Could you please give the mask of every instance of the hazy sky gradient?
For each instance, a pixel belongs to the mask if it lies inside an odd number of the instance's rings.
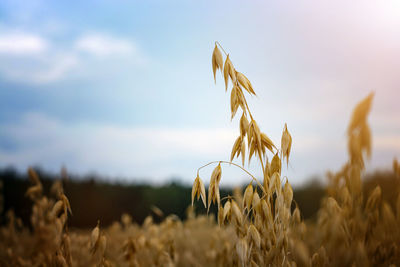
[[[63,164],[73,173],[83,174],[94,171],[111,177],[144,178],[159,183],[176,176],[191,184],[198,167],[210,161],[227,159],[238,131],[238,120],[230,121],[229,94],[225,94],[222,76],[218,76],[216,86],[212,78],[211,57],[214,41],[218,40],[228,52],[236,68],[251,80],[259,97],[249,99],[249,103],[261,128],[278,146],[285,121],[294,139],[289,170],[284,172],[294,184],[300,184],[310,176],[339,168],[346,160],[346,127],[352,110],[356,103],[372,91],[376,92],[370,120],[373,136],[373,156],[367,168],[389,168],[394,156],[400,156],[400,82],[398,71],[400,67],[400,1],[122,1],[5,1],[0,2],[0,167],[12,164],[23,170],[33,164],[56,172]],[[236,184],[245,181],[245,175],[237,170],[224,168],[223,184]],[[249,166],[256,173],[258,166]]]

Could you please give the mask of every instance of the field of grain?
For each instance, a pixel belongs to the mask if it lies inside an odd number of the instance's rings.
[[[284,124],[280,145],[274,143],[257,123],[246,100],[246,95],[256,95],[254,88],[245,75],[237,71],[228,55],[216,41],[212,57],[212,71],[216,80],[220,70],[227,90],[230,94],[232,118],[240,114],[238,137],[232,146],[231,161],[213,161],[199,168],[192,189],[192,203],[188,203],[187,220],[183,221],[173,215],[168,216],[160,223],[155,223],[150,215],[142,225],[137,225],[127,213],[109,227],[102,227],[101,217],[91,230],[68,229],[68,219],[74,210],[64,192],[61,181],[54,182],[49,196],[44,194],[40,178],[33,169],[28,169],[31,185],[25,195],[32,200],[31,225],[24,225],[11,211],[7,211],[7,224],[0,229],[0,266],[7,266],[400,266],[400,183],[393,184],[394,201],[387,201],[379,184],[364,196],[362,177],[365,173],[366,160],[371,154],[371,136],[368,117],[374,96],[373,92],[357,104],[353,111],[347,133],[348,155],[347,163],[337,172],[328,174],[326,192],[315,220],[303,221],[301,211],[294,200],[290,179],[283,174],[289,163],[292,143],[289,125]],[[224,167],[229,165],[248,175],[249,183],[243,192],[238,188],[232,196],[220,196],[219,182],[224,179]],[[214,204],[218,209],[217,220],[214,216],[196,215],[191,206],[195,202],[208,208]],[[261,178],[245,169],[245,163],[251,159],[259,162]],[[400,163],[393,159],[393,171],[400,180]],[[203,177],[201,171],[205,168],[213,168],[211,178]],[[163,212],[154,207],[154,214]],[[239,162],[235,164],[235,157],[240,157]]]

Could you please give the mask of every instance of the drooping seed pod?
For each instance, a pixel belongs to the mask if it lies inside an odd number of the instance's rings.
[[[253,197],[253,189],[252,184],[249,184],[246,188],[244,193],[243,200],[243,205],[244,209],[250,210]]]
[[[225,219],[229,218],[231,214],[231,203],[229,200],[227,201],[226,202],[223,209],[223,219],[225,222]]]
[[[281,143],[281,149],[283,161],[286,157],[287,164],[288,166],[288,162],[290,154],[292,142],[292,138],[287,128],[287,124],[285,123],[284,129],[282,134]]]
[[[217,46],[217,44],[215,44],[215,47],[212,56],[212,66],[214,78],[214,79],[216,83],[216,70],[219,69],[222,71],[223,65],[223,58],[221,53]]]
[[[251,96],[251,94],[256,95],[250,81],[249,80],[245,75],[239,72],[236,72],[236,76],[238,81],[242,87],[246,89],[249,93]]]
[[[240,134],[243,139],[247,133],[249,125],[249,123],[245,115],[245,113],[243,113],[240,120]]]
[[[230,77],[233,84],[237,83],[236,82],[236,74],[232,63],[229,57],[229,53],[226,57],[226,59],[224,65],[224,74],[225,86],[225,90],[227,90],[229,77]]]
[[[287,180],[284,187],[284,192],[283,192],[285,204],[287,208],[290,208],[292,202],[293,196],[293,190],[289,182]]]
[[[241,225],[243,222],[243,215],[240,209],[235,200],[232,200],[231,205],[232,215],[234,215],[237,225]]]
[[[252,224],[251,224],[248,229],[248,234],[251,238],[251,239],[257,248],[260,248],[261,242],[261,238],[259,233],[255,226]]]
[[[276,153],[272,159],[271,164],[270,172],[271,172],[270,174],[271,176],[275,174],[273,173],[277,173],[280,174],[281,172],[281,161],[278,155],[278,153]]]
[[[200,196],[205,207],[207,207],[206,204],[206,200],[205,187],[203,182],[199,176],[200,175],[197,175],[192,188],[192,207],[193,205],[194,199],[197,195],[197,200],[198,200]]]

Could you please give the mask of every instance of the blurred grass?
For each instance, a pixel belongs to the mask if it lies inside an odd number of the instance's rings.
[[[150,210],[153,205],[161,209],[165,216],[175,214],[182,219],[186,219],[186,210],[191,202],[191,188],[178,182],[171,182],[162,186],[154,186],[143,184],[112,182],[105,181],[95,176],[88,176],[84,177],[71,177],[67,180],[63,180],[64,191],[69,197],[73,210],[73,214],[69,219],[68,223],[70,227],[85,228],[92,228],[100,218],[103,226],[108,225],[120,219],[123,212],[131,215],[134,222],[141,224],[147,215],[152,214],[156,222],[163,220]],[[13,209],[16,215],[21,218],[25,224],[29,225],[32,203],[25,195],[26,191],[30,184],[26,174],[17,172],[14,168],[9,167],[0,170],[0,178],[3,182],[4,211]],[[294,199],[301,211],[302,216],[307,220],[314,220],[322,198],[325,193],[324,187],[319,178],[312,178],[308,183],[294,189]],[[381,187],[384,199],[394,207],[397,194],[398,181],[392,172],[379,171],[371,174],[367,174],[364,178],[364,194],[369,194],[378,183]],[[49,193],[51,185],[55,179],[61,179],[57,176],[36,168],[43,184],[45,193]],[[232,194],[232,188],[221,188],[221,197]],[[202,213],[206,212],[200,201],[195,203],[197,213]],[[0,217],[1,223],[5,223],[5,212]],[[215,214],[215,207],[210,212]]]

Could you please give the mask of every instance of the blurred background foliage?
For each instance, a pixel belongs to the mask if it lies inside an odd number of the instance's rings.
[[[152,216],[157,223],[167,216],[173,213],[182,219],[186,219],[186,211],[191,203],[191,187],[175,181],[159,186],[142,183],[132,183],[122,182],[108,181],[96,175],[88,175],[83,177],[70,176],[66,179],[62,179],[65,193],[70,201],[73,213],[68,221],[69,227],[84,228],[93,228],[99,218],[103,226],[109,225],[113,222],[120,219],[122,214],[126,213],[132,216],[134,222],[141,224],[148,215]],[[12,167],[0,169],[0,179],[3,184],[3,212],[0,216],[0,223],[4,224],[6,220],[6,214],[7,210],[13,210],[17,217],[21,218],[25,225],[29,225],[32,203],[25,195],[26,191],[30,184],[27,174],[18,172]],[[300,208],[303,217],[307,220],[315,220],[322,197],[325,193],[324,185],[319,177],[315,177],[307,183],[299,187],[294,188],[294,201]],[[396,199],[396,188],[399,182],[391,171],[377,171],[366,175],[363,180],[364,186],[364,194],[369,194],[378,183],[382,189],[382,197],[394,207]],[[50,194],[50,188],[55,179],[61,179],[59,175],[53,174],[35,167],[43,185],[45,194]],[[207,213],[200,200],[195,203],[196,213]],[[232,194],[232,188],[221,188],[221,197]],[[153,211],[155,206],[163,212],[162,216]],[[209,212],[215,214],[215,206]]]

